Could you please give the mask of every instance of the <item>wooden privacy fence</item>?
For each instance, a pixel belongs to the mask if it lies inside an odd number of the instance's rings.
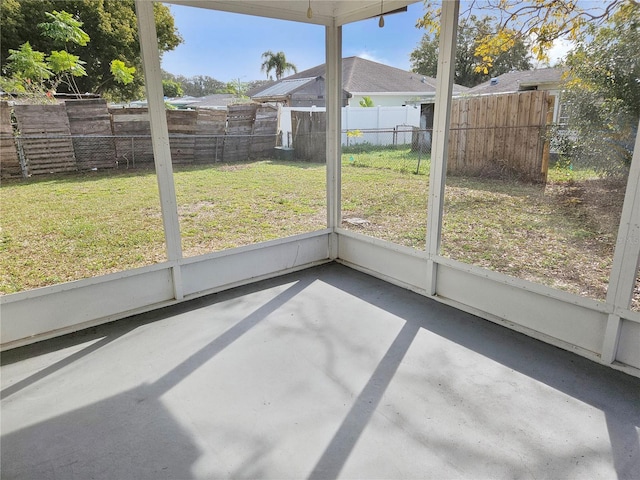
[[[66,101],[62,104],[48,105],[14,105],[13,110],[15,115],[17,135],[11,124],[11,109],[6,102],[0,102],[0,174],[2,178],[83,170],[150,165],[154,160],[148,112],[146,108],[131,108],[109,109],[104,99]],[[220,161],[240,161],[250,159],[272,157],[276,145],[277,111],[274,107],[251,104],[228,107],[230,112],[215,110],[170,110],[166,112],[172,160],[174,164],[205,164]]]
[[[249,153],[251,149],[251,144],[245,141],[246,136],[250,135],[252,131],[256,116],[256,105],[249,104],[245,105],[240,105],[229,107],[227,115],[227,134],[224,139],[224,147],[223,160],[226,162],[232,162],[249,158]]]
[[[21,176],[22,170],[17,151],[11,123],[11,110],[6,101],[0,101],[0,175],[3,177]]]
[[[15,105],[14,110],[20,135],[16,138],[19,153],[27,176],[48,173],[70,172],[77,169],[69,121],[64,103],[53,105]]]
[[[293,111],[291,113],[294,158],[312,162],[326,162],[326,112],[315,112]]]
[[[494,176],[532,182],[545,182],[548,166],[548,143],[546,137],[547,116],[552,106],[548,91],[527,91],[518,93],[459,98],[453,99],[450,120],[450,132],[448,146],[447,171],[451,175]],[[324,162],[326,147],[325,131],[326,127],[325,112],[313,112],[291,111],[294,157],[303,160]],[[417,129],[413,130],[412,150],[428,151],[431,146],[431,130]]]
[[[227,111],[221,110],[170,110],[166,112],[172,158],[173,164],[203,164],[221,161],[229,162],[271,157],[276,144],[277,110],[272,107],[254,104],[229,106]],[[119,160],[135,165],[153,162],[153,152],[150,135],[150,126],[147,108],[133,108],[131,109],[111,109],[113,131],[116,136],[116,147]]]
[[[116,152],[119,165],[134,166],[142,164],[152,164],[154,160],[148,111],[146,108],[121,108],[109,110],[111,115],[112,131],[115,138]]]
[[[278,112],[276,108],[268,105],[257,105],[253,125],[251,141],[251,149],[250,158],[257,158],[264,156],[265,152],[272,152],[275,146],[274,139],[277,135],[278,117],[277,119]],[[230,107],[231,112],[234,107]]]
[[[223,149],[223,139],[225,134],[226,124],[227,112],[223,110],[215,110],[197,109],[196,133],[194,159],[195,163],[208,163],[221,161]]]
[[[515,178],[525,181],[542,182],[546,181],[548,162],[543,158],[547,113],[551,105],[548,92],[542,91],[527,91],[515,93],[453,99],[452,104],[448,151],[447,173],[457,175],[482,175]]]
[[[86,170],[94,168],[114,168],[117,164],[117,160],[115,140],[112,136],[111,118],[105,99],[91,99],[89,100],[69,100],[65,102],[66,112],[69,120],[69,124],[77,166],[81,170]]]

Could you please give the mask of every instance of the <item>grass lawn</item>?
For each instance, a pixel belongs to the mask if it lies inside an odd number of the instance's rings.
[[[166,261],[164,240],[156,176],[150,170],[119,170],[4,181],[0,189],[0,292],[5,294]],[[256,162],[228,165],[220,164],[210,168],[176,167],[175,184],[185,257],[326,228],[325,166],[316,164]]]
[[[596,179],[590,173],[557,171],[550,175],[551,182],[545,187],[487,179],[450,177],[447,182],[443,239],[443,255],[566,290],[602,299],[606,291],[624,185]],[[161,262],[166,258],[155,174],[145,170],[120,170],[2,182],[0,190],[0,292],[4,294]],[[184,253],[186,257],[325,228],[325,166],[321,164],[264,161],[199,167],[176,167],[175,181]],[[404,150],[343,153],[343,226],[369,235],[419,249],[424,248],[429,158]],[[353,218],[364,222],[348,223]]]

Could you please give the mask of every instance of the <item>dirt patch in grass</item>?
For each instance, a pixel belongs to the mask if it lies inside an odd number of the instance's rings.
[[[613,255],[620,219],[626,186],[626,179],[592,179],[578,182],[571,182],[565,186],[569,192],[569,197],[565,203],[572,214],[577,215],[585,222],[590,225],[591,230],[597,233],[600,243],[608,245],[609,249],[606,253]],[[632,297],[631,310],[640,311],[640,272],[639,270]]]
[[[601,300],[605,299],[625,187],[624,182],[600,179],[548,184],[545,188],[523,184],[491,184],[483,181],[486,190],[468,189],[468,181],[463,181],[461,187],[451,186],[447,187],[443,248],[447,256],[514,276]]]
[[[231,171],[235,171],[242,170],[249,168],[251,164],[249,163],[230,163],[228,164],[221,164],[218,168],[218,170],[227,172]]]
[[[600,234],[612,236],[614,241],[618,230],[626,186],[626,181],[619,179],[588,179],[590,180],[574,181],[563,183],[548,184],[547,191],[558,198],[558,202],[564,206],[567,214],[580,219],[588,225],[589,229]]]
[[[452,177],[447,178],[442,247],[442,254],[454,259],[563,290],[601,300],[605,299],[626,182],[596,178],[551,182],[546,186],[488,178]],[[428,176],[396,173],[373,168],[353,168],[343,164],[343,226],[348,229],[420,250],[425,249]],[[637,294],[634,305],[638,303]]]

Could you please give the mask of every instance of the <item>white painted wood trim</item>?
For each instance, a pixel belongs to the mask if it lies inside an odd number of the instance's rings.
[[[640,323],[628,321],[627,319],[622,318],[620,322],[620,333],[618,337],[618,346],[615,358],[611,363],[622,363],[622,364],[635,366],[636,368],[640,369]]]
[[[634,152],[630,169],[618,233],[607,297],[607,302],[623,308],[629,308],[632,297],[639,265],[640,265],[640,134],[638,134],[635,141]]]
[[[341,133],[342,89],[342,27],[334,26],[325,27],[326,61],[326,141],[327,225],[333,232],[340,225],[341,221]],[[332,260],[338,256],[337,236],[333,233],[330,238],[330,250],[329,255]]]
[[[620,337],[622,320],[619,315],[611,314],[608,317],[602,348],[602,362],[611,363],[615,361],[618,349]]]
[[[426,251],[430,259],[439,254],[442,228],[446,176],[451,100],[453,89],[459,8],[459,0],[455,0],[442,3],[439,52],[436,85],[436,95],[434,111],[434,120],[429,192],[428,197]],[[428,290],[431,294],[435,293],[437,281],[437,266],[431,260],[428,264],[427,277]]]
[[[70,331],[86,324],[98,321],[109,321],[123,312],[129,312],[151,307],[174,299],[170,267],[164,264],[164,268],[152,270],[140,271],[135,274],[121,277],[112,276],[99,282],[78,282],[72,288],[61,291],[53,291],[49,289],[36,296],[3,304],[2,309],[2,321],[0,328],[2,348],[20,342],[37,341],[51,332]]]
[[[604,302],[563,291],[534,282],[510,276],[505,274],[437,255],[433,258],[429,257],[426,252],[372,237],[352,231],[341,228],[336,231],[341,237],[352,238],[365,244],[369,244],[421,260],[426,261],[432,261],[437,265],[443,265],[461,271],[466,272],[477,277],[486,279],[509,286],[515,287],[557,300],[608,314],[615,313],[611,305]],[[635,317],[634,312],[627,310],[618,312],[621,317]]]
[[[183,285],[185,298],[199,296],[229,288],[236,285],[252,282],[262,278],[276,276],[329,261],[329,237],[331,233],[327,234],[294,238],[284,242],[275,242],[267,244],[261,244],[260,248],[244,250],[236,249],[229,251],[227,255],[214,258],[205,259],[182,266]]]
[[[459,271],[468,273],[480,278],[485,278],[490,281],[532,292],[539,295],[597,311],[608,314],[613,312],[612,306],[603,302],[560,290],[537,283],[504,274],[441,256],[437,256],[432,259],[437,264],[446,266]]]
[[[518,325],[482,311],[478,309],[450,299],[435,297],[438,302],[451,306],[457,309],[495,323],[533,338],[584,357],[597,363],[604,364],[609,367],[614,369],[636,377],[640,377],[640,368],[619,362],[610,363],[602,361],[601,356],[591,351],[583,349],[572,344],[553,337],[522,326]]]
[[[640,134],[637,133],[620,222],[607,295],[607,302],[620,309],[629,309],[636,281],[637,272],[640,265]],[[617,356],[621,324],[619,315],[610,315],[603,347],[603,360],[613,362]]]
[[[390,251],[394,251],[420,259],[427,260],[427,255],[425,251],[418,250],[391,242],[342,228],[338,228],[336,231],[341,237],[352,238],[364,243],[375,245],[381,248],[384,248]]]
[[[619,316],[621,319],[633,322],[634,323],[640,323],[640,312],[634,311],[627,309],[615,308],[613,314]]]
[[[218,251],[192,257],[186,257],[180,260],[179,265],[188,265],[192,263],[197,263],[218,258],[222,258],[247,252],[251,252],[257,250],[262,250],[266,248],[278,245],[289,244],[308,239],[326,236],[333,231],[329,228],[320,230],[266,241],[235,248]]]
[[[141,275],[149,273],[213,259],[226,257],[277,245],[294,243],[307,239],[326,236],[331,232],[330,228],[317,231],[301,234],[245,246],[192,257],[186,257],[177,261],[160,263],[83,279],[58,284],[0,296],[0,306],[41,296],[50,295],[76,289]]]
[[[148,106],[155,166],[158,184],[166,245],[167,257],[169,261],[176,260],[182,257],[181,237],[174,182],[167,124],[161,76],[160,58],[153,9],[154,3],[149,1],[135,0],[140,43]],[[179,294],[179,286],[176,286],[176,294]]]
[[[2,302],[2,320],[0,324],[1,350],[13,348],[177,303],[174,284],[181,285],[180,297],[186,300],[267,278],[274,277],[327,262],[330,230],[305,234],[178,261],[164,263],[10,295],[0,298]],[[180,279],[174,280],[175,272],[179,272]]]
[[[338,262],[396,285],[525,334],[635,376],[640,376],[640,368],[635,353],[628,351],[613,363],[602,361],[600,348],[604,337],[611,305],[557,290],[530,282],[437,256],[435,260],[440,271],[438,289],[443,295],[429,296],[424,286],[424,273],[428,259],[423,252],[393,244],[357,233],[340,229],[338,233],[340,242],[340,253]],[[637,322],[622,315],[622,323],[630,331]],[[626,311],[629,316],[639,317],[634,312]],[[632,340],[627,338],[624,344],[633,344]]]
[[[24,301],[29,299],[47,295],[52,295],[76,289],[99,284],[120,279],[124,279],[170,268],[178,263],[174,262],[165,262],[107,274],[89,278],[81,279],[33,289],[2,296],[0,296],[0,306],[11,303]]]

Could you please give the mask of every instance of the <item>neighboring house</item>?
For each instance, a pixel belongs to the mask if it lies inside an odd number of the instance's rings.
[[[342,82],[344,106],[359,106],[359,102],[366,96],[371,98],[375,106],[399,106],[435,103],[435,79],[358,57],[347,57],[342,60]],[[326,74],[325,63],[287,77],[252,95],[254,101],[283,103],[287,106],[312,106],[325,107],[324,88],[324,81]],[[454,85],[454,95],[467,91],[466,87]]]
[[[466,91],[464,95],[484,95],[510,93],[521,91],[538,90],[548,91],[554,99],[553,123],[562,124],[567,120],[563,118],[561,104],[561,86],[565,69],[561,67],[551,67],[524,71],[518,71],[508,72],[476,86]]]
[[[231,104],[244,102],[232,94],[225,93],[223,94],[214,94],[202,97],[198,97],[186,96],[178,98],[170,98],[165,100],[166,103],[178,109],[188,109],[203,108],[224,110]],[[111,107],[145,108],[148,106],[146,100],[138,100],[123,104],[112,104]]]
[[[238,99],[233,94],[227,93],[222,94],[213,94],[202,97],[194,97],[188,96],[177,98],[167,100],[167,103],[181,109],[205,108],[214,109],[226,109],[228,105],[236,103]]]
[[[433,108],[435,100],[436,79],[354,56],[342,59],[342,72],[343,106],[359,107],[363,97],[370,97],[374,106],[387,107],[392,106],[421,105],[421,128],[430,128],[433,124]],[[254,101],[278,103],[290,107],[325,107],[324,85],[326,72],[326,65],[322,64],[287,77],[250,96]],[[464,86],[454,85],[454,95],[465,93],[468,89]]]
[[[315,77],[289,78],[279,81],[266,88],[256,92],[251,97],[252,100],[262,103],[276,103],[286,107],[325,107],[325,81],[324,76],[320,75]],[[343,106],[347,106],[349,103],[350,94],[343,89]]]

